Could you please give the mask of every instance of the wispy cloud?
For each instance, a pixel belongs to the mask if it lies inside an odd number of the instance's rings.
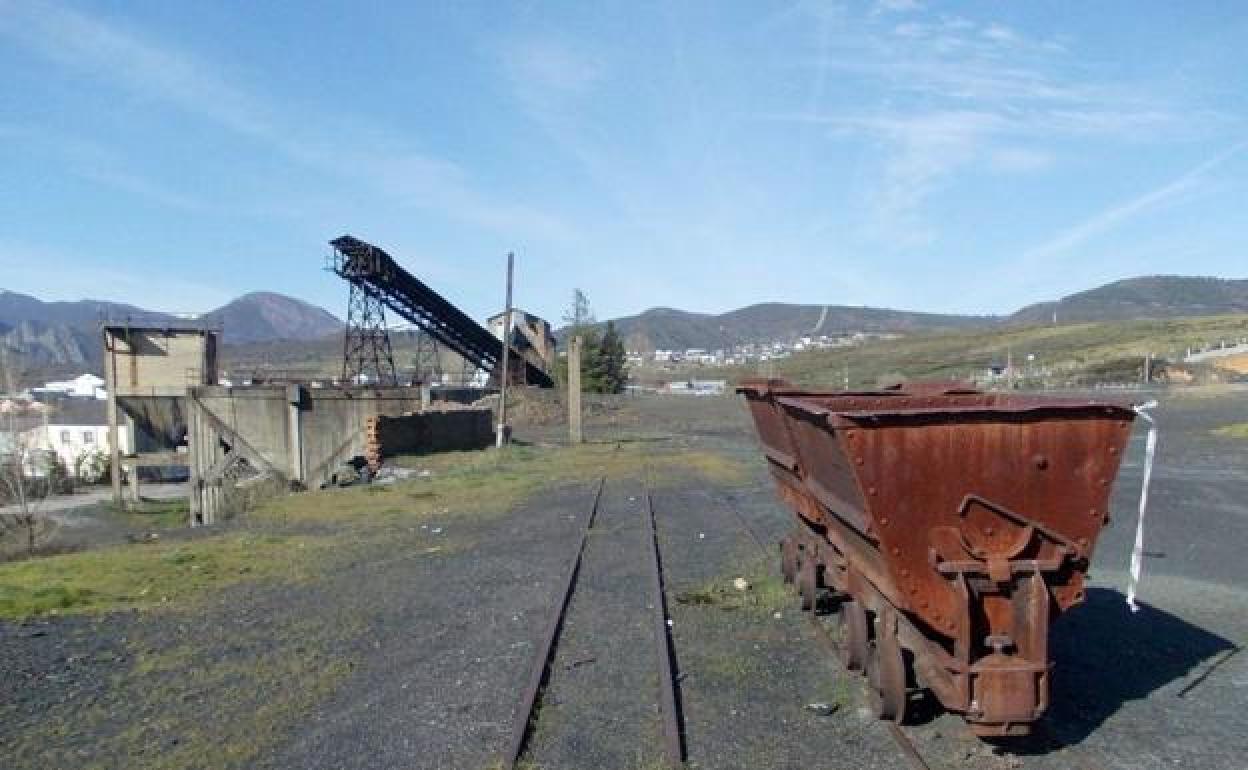
[[[1099,138],[1115,142],[1140,141],[1176,134],[1195,124],[1215,125],[1218,117],[1206,114],[1199,120],[1143,87],[1098,81],[1068,55],[1061,41],[1031,38],[1004,23],[917,12],[900,21],[864,20],[842,25],[832,52],[822,45],[808,66],[816,72],[834,71],[845,84],[885,96],[876,106],[761,114],[761,118],[826,126],[833,138],[857,136],[884,152],[874,191],[868,195],[870,238],[897,248],[909,248],[929,243],[937,231],[922,214],[930,196],[962,170],[973,166],[996,173],[1037,173],[1052,167],[1059,160],[1053,143],[1066,139]]]
[[[1164,184],[1114,205],[1059,232],[1046,241],[1025,251],[1022,257],[1024,262],[1033,263],[1041,262],[1068,251],[1094,237],[1110,231],[1145,212],[1154,209],[1183,195],[1191,190],[1208,175],[1248,148],[1248,140],[1236,144],[1199,164]]]
[[[915,11],[920,9],[923,5],[917,0],[877,0],[875,7],[876,12],[899,13],[903,13]]]
[[[1005,146],[990,150],[988,154],[988,164],[993,170],[1005,173],[1022,173],[1039,171],[1049,168],[1054,162],[1054,156],[1051,152],[1023,147],[1015,147]]]
[[[216,74],[217,67],[192,53],[115,22],[50,3],[9,0],[0,16],[0,34],[56,63],[151,98],[263,144],[289,160],[369,186],[410,206],[439,211],[458,220],[515,235],[558,240],[570,237],[571,227],[550,213],[498,200],[479,190],[467,172],[455,163],[421,153],[391,136],[350,136],[351,126],[336,126],[346,131],[319,137],[304,126],[315,123],[284,114],[272,101]],[[156,193],[140,177],[117,168],[94,172],[103,181],[130,187],[133,192]],[[385,153],[367,149],[380,146],[389,148]]]
[[[546,94],[552,92],[564,96],[584,96],[600,80],[604,72],[604,65],[600,57],[578,50],[565,43],[550,39],[527,39],[514,42],[503,49],[502,58],[509,77],[518,89],[530,94]]]

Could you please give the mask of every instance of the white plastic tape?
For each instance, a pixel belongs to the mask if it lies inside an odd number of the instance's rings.
[[[1151,475],[1157,444],[1157,427],[1155,421],[1146,411],[1158,406],[1156,400],[1151,400],[1146,403],[1134,406],[1135,412],[1149,422],[1149,430],[1146,441],[1143,478],[1139,501],[1136,533],[1131,557],[1128,587],[1126,601],[1132,612],[1138,612],[1139,608],[1136,603],[1136,590],[1141,576],[1143,552],[1143,532]]]

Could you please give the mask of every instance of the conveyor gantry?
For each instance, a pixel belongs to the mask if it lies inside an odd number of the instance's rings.
[[[389,308],[420,328],[476,366],[495,374],[502,355],[502,341],[424,283],[409,273],[382,249],[350,235],[344,235],[329,242],[334,251],[332,269],[339,276],[385,304]],[[550,388],[554,384],[549,373],[525,361],[525,382]],[[510,360],[523,360],[522,356],[515,354]]]

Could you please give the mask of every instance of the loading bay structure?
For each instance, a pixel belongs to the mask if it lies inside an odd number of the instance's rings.
[[[188,391],[195,386],[217,384],[217,354],[220,330],[197,322],[172,323],[167,321],[148,323],[127,319],[120,321],[104,321],[101,325],[107,393],[107,415],[109,432],[112,492],[114,504],[123,505],[122,475],[127,477],[133,502],[139,499],[139,467],[188,466],[186,453],[175,451],[185,436]],[[119,439],[122,429],[129,434],[132,454],[123,456]],[[137,452],[141,443],[155,446],[155,451]],[[146,440],[138,441],[140,431]]]

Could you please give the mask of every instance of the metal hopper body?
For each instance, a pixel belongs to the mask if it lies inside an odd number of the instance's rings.
[[[782,381],[750,381],[742,387],[782,499],[799,515],[799,530],[783,544],[785,576],[796,580],[809,607],[821,587],[840,597],[847,638],[846,662],[871,674],[882,716],[903,719],[910,658],[916,675],[951,710],[962,712],[981,735],[1023,733],[1047,708],[1050,665],[1046,643],[1051,616],[1082,601],[1084,576],[1096,537],[1108,519],[1108,500],[1135,413],[1122,405],[1067,398],[991,393],[939,384],[865,393],[801,391]]]

